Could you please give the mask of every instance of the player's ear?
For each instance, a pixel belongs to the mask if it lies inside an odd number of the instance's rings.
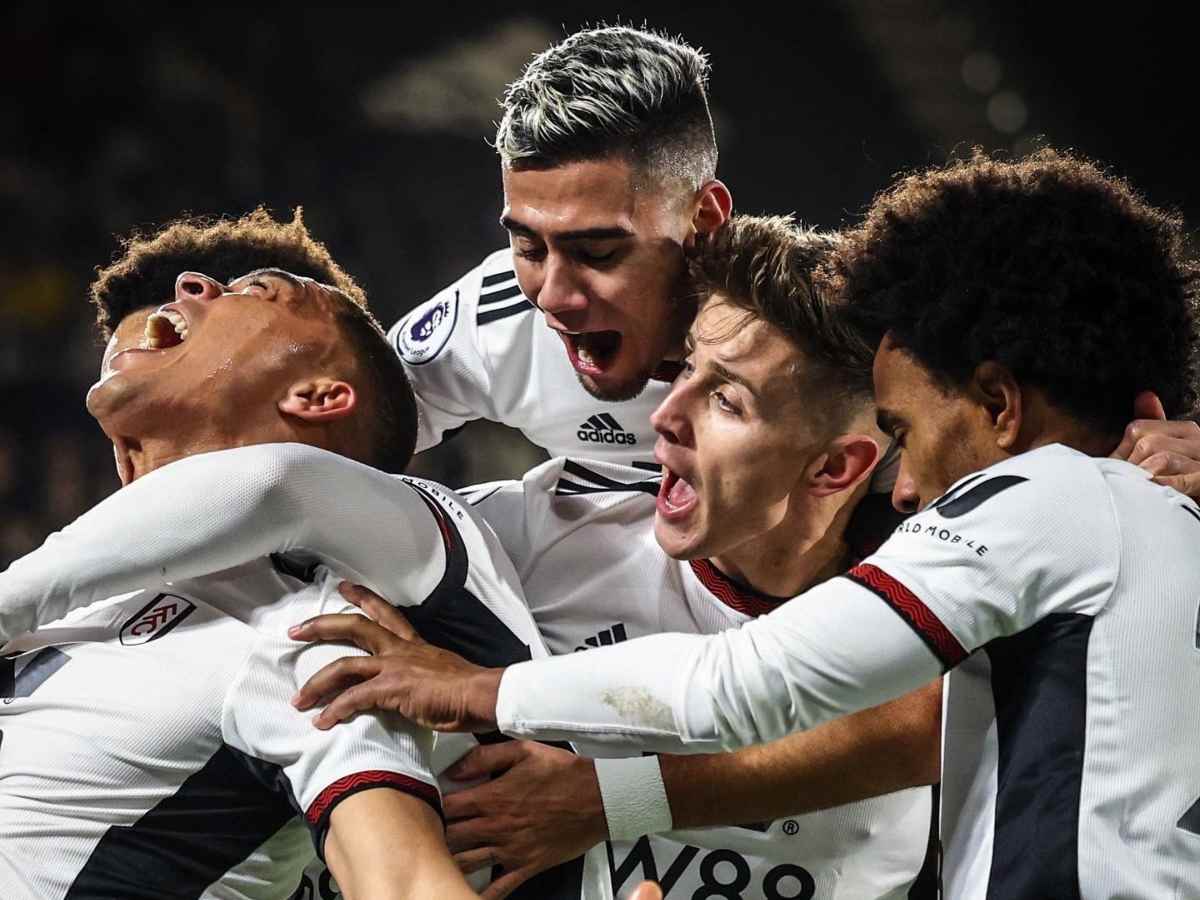
[[[721,181],[714,179],[705,184],[698,192],[692,219],[692,228],[689,243],[693,241],[696,234],[713,232],[727,221],[732,211],[732,197],[730,191]]]
[[[967,388],[970,396],[983,410],[988,417],[997,447],[1010,451],[1017,443],[1023,421],[1022,391],[1020,385],[1007,367],[991,360],[978,365]]]
[[[843,434],[830,442],[820,463],[810,477],[809,492],[816,496],[827,496],[852,489],[868,477],[881,457],[880,445],[875,438],[865,434]]]
[[[288,389],[285,395],[276,405],[283,414],[296,417],[310,423],[322,423],[346,417],[353,412],[357,404],[357,395],[353,386],[344,381],[322,376],[295,382]]]

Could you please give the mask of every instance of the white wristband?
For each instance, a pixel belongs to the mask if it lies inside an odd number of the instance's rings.
[[[610,838],[614,840],[631,840],[642,836],[672,830],[673,820],[662,777],[659,756],[606,759],[594,759],[594,763]]]

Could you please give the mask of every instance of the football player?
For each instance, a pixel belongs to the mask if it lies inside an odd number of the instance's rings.
[[[403,370],[368,312],[343,291],[279,270],[262,270],[225,286],[199,273],[179,276],[174,299],[146,317],[140,344],[110,343],[87,405],[116,446],[125,487],[0,575],[5,636],[83,606],[69,617],[0,647],[0,821],[0,884],[4,897],[288,897],[316,846],[350,897],[474,896],[445,849],[430,734],[391,717],[365,716],[342,741],[318,740],[286,703],[299,680],[320,666],[327,651],[298,652],[283,630],[298,612],[348,608],[326,563],[392,588],[444,643],[485,655],[526,657],[543,652],[511,566],[488,529],[440,486],[384,474],[404,468],[416,437],[415,406]],[[134,520],[166,508],[185,517],[178,529],[141,529]],[[218,503],[211,493],[217,484],[230,491]]]

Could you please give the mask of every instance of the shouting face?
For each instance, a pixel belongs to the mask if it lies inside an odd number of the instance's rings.
[[[683,246],[695,233],[696,198],[689,192],[656,187],[639,178],[630,162],[616,158],[569,163],[551,168],[503,169],[505,207],[501,221],[509,233],[518,281],[524,293],[544,314],[548,325],[558,334],[583,387],[596,397],[615,401],[635,397],[664,359],[678,354],[693,310],[680,297],[684,265]]]

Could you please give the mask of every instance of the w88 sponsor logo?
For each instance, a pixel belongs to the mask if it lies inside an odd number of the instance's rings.
[[[769,860],[725,848],[707,849],[643,836],[631,846],[627,844],[607,845],[614,896],[626,898],[643,879],[660,882],[665,900],[794,900],[812,900],[816,891],[815,879],[807,869],[792,863],[775,864]],[[624,858],[617,857],[628,848]]]

